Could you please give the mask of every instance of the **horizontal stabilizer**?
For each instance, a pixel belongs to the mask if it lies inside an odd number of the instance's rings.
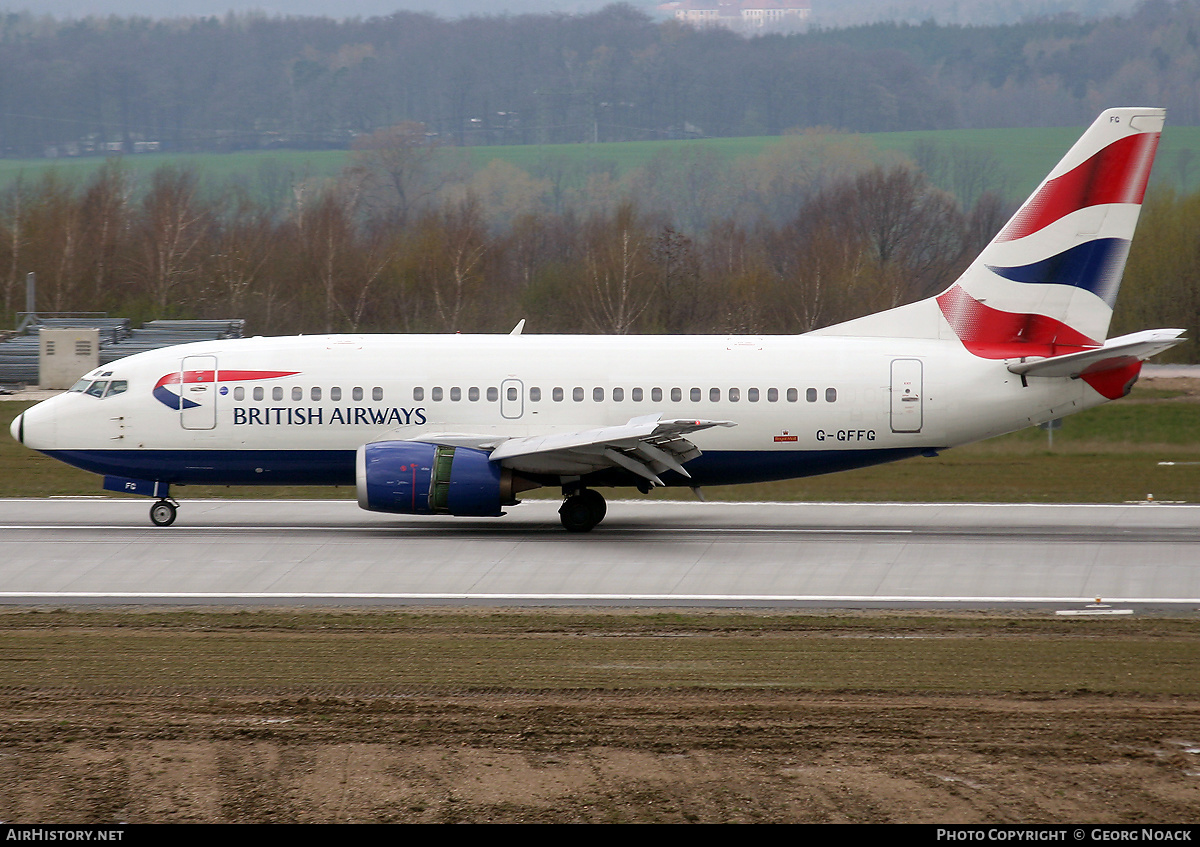
[[[1109,340],[1101,347],[1065,355],[1010,364],[1008,370],[1018,375],[1044,377],[1077,377],[1123,367],[1135,361],[1142,361],[1184,341],[1182,329],[1161,329],[1138,332]]]

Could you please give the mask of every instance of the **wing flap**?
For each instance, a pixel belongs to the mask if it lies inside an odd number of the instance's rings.
[[[727,421],[662,419],[661,414],[634,418],[622,425],[568,433],[510,438],[491,452],[491,459],[515,470],[531,473],[575,475],[619,466],[657,485],[664,484],[658,474],[671,470],[689,477],[682,464],[702,454],[698,447],[685,436],[708,428],[735,426],[735,422]]]

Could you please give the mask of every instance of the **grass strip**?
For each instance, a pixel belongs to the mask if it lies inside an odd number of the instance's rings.
[[[519,690],[776,689],[817,692],[845,691],[1046,695],[1095,694],[1193,697],[1200,693],[1200,621],[1184,618],[1061,619],[1046,616],[998,614],[943,616],[859,613],[819,615],[635,612],[590,613],[522,612],[399,612],[27,611],[0,613],[0,659],[5,689],[170,694],[210,691],[288,696],[320,694],[401,694],[414,691],[506,688]]]

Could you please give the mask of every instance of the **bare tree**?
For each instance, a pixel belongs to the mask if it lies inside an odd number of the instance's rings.
[[[132,184],[119,159],[108,159],[99,169],[85,191],[82,201],[82,213],[85,243],[84,252],[90,264],[89,277],[91,283],[88,298],[91,304],[107,303],[114,297],[115,275],[122,246],[128,237]]]
[[[592,221],[583,257],[588,285],[586,304],[590,321],[599,331],[617,334],[628,334],[653,300],[657,287],[647,265],[651,240],[632,203],[627,201],[621,204],[612,217],[600,217]]]
[[[200,246],[206,234],[207,218],[199,203],[197,178],[194,171],[165,167],[154,170],[150,188],[142,203],[142,213],[137,232],[138,253],[135,259],[137,273],[157,314],[169,314],[181,298],[181,291],[199,268]]]
[[[214,222],[212,240],[212,281],[221,293],[220,297],[231,316],[243,316],[248,296],[262,275],[264,267],[273,256],[276,248],[275,231],[268,211],[252,202],[244,192],[234,190],[226,194],[224,214]]]
[[[334,333],[336,316],[345,312],[339,300],[339,293],[351,271],[350,266],[357,249],[352,206],[338,190],[336,184],[325,188],[311,201],[306,190],[297,194],[295,222],[301,254],[301,272],[306,281],[315,282],[320,290],[323,306],[320,313],[325,333]]]
[[[661,326],[668,333],[686,332],[695,326],[700,308],[705,299],[699,290],[701,277],[693,240],[668,225],[662,228],[651,244],[650,259],[658,281],[657,287],[661,296],[657,298],[662,304]]]
[[[361,194],[366,207],[377,217],[385,217],[403,225],[456,176],[453,170],[438,160],[439,145],[420,122],[405,122],[364,135],[355,141],[351,161],[346,170],[346,178]]]
[[[469,198],[427,222],[436,228],[429,231],[429,236],[441,244],[440,248],[427,256],[427,270],[432,289],[437,317],[446,331],[456,332],[464,329],[465,315],[470,305],[481,300],[482,264],[490,244],[480,207],[473,198]]]
[[[4,271],[3,276],[3,306],[6,314],[12,314],[15,310],[15,299],[24,279],[24,250],[26,242],[25,221],[26,192],[22,178],[18,177],[15,183],[6,193],[4,199],[4,213],[0,221],[0,254],[3,258]]]
[[[933,139],[920,139],[913,146],[913,159],[918,168],[926,175],[931,182],[951,192],[965,209],[972,207],[986,194],[1005,195],[1009,179],[1008,171],[992,149],[961,145],[945,145]]]
[[[861,238],[870,252],[880,286],[890,293],[890,305],[894,306],[934,293],[944,287],[948,277],[959,265],[965,246],[963,217],[954,200],[945,192],[933,188],[919,172],[907,167],[899,166],[890,168],[875,168],[836,189],[816,205],[826,207],[823,213],[833,217],[842,216],[848,231]]]
[[[79,263],[81,243],[81,210],[73,187],[60,178],[54,170],[44,174],[36,193],[36,201],[29,210],[28,222],[29,234],[38,255],[37,263],[42,272],[39,276],[50,311],[65,311],[72,299],[79,280]]]

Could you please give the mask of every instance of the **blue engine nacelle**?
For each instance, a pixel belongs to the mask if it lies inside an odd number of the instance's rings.
[[[515,502],[512,498],[511,472],[490,460],[487,453],[478,449],[442,446],[410,441],[384,441],[365,444],[357,450],[356,479],[358,503],[364,510],[406,514],[445,514],[461,516],[498,516],[502,514],[501,507]]]

